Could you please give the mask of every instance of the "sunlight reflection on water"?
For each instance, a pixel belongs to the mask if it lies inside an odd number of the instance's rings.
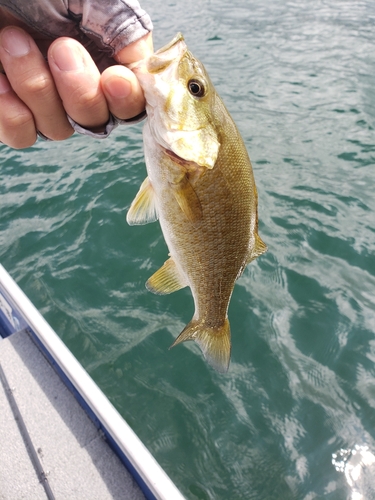
[[[375,498],[375,488],[374,484],[375,470],[375,455],[371,452],[367,446],[356,444],[353,449],[341,449],[332,455],[332,463],[338,472],[344,473],[347,482],[351,491],[351,500],[363,500]]]

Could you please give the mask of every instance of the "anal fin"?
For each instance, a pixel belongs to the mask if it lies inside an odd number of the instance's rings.
[[[129,225],[140,225],[156,221],[158,217],[155,200],[155,194],[151,183],[148,177],[146,177],[141,186],[127,213],[127,221]]]
[[[172,293],[188,285],[184,280],[177,268],[174,260],[171,258],[165,262],[161,268],[157,271],[147,280],[146,284],[146,288],[150,291],[157,294],[163,294],[161,295]]]

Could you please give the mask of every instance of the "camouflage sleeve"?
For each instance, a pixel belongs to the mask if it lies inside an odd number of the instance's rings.
[[[152,30],[152,25],[150,17],[140,6],[137,0],[27,0],[0,0],[0,6],[4,7],[23,22],[45,36],[54,39],[64,35],[77,39],[86,47],[101,70],[114,63],[112,57],[126,46],[144,36]]]
[[[145,119],[147,115],[145,110],[138,115],[130,119],[122,120],[116,117],[110,113],[109,119],[105,126],[105,129],[101,132],[94,132],[88,129],[83,127],[76,122],[68,115],[67,116],[69,122],[75,131],[80,134],[89,136],[98,139],[103,139],[107,138],[112,131],[119,125],[128,125],[137,123]],[[38,132],[39,137],[45,140],[49,139],[45,137]]]
[[[117,53],[127,45],[137,40],[145,35],[152,30],[152,24],[150,18],[135,0],[108,0],[104,1],[98,0],[69,0],[69,13],[78,20],[81,31],[98,43],[98,45],[111,51],[112,55]]]

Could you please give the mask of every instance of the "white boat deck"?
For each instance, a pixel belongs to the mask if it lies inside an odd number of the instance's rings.
[[[82,500],[89,499],[95,500],[118,499],[141,500],[145,498],[135,481],[70,392],[25,330],[0,341],[0,500],[36,500],[49,498]],[[40,463],[39,471],[33,462],[30,445],[20,429],[14,414],[15,402]],[[41,470],[45,474],[50,490],[49,495],[42,483]]]
[[[0,266],[0,500],[68,499],[81,500],[129,499],[170,500],[185,500],[183,495],[104,394],[2,266]]]

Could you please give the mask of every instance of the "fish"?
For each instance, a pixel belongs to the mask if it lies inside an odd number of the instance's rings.
[[[250,159],[238,129],[214,87],[203,64],[189,51],[182,34],[178,33],[171,42],[132,67],[145,94],[147,119],[143,129],[144,151],[147,175],[127,213],[127,222],[131,225],[144,224],[158,220],[169,251],[169,258],[146,282],[147,289],[157,294],[168,294],[189,286],[193,297],[195,309],[194,316],[173,343],[171,348],[187,340],[195,340],[209,364],[220,373],[228,372],[231,353],[231,335],[228,317],[228,307],[236,281],[242,274],[247,264],[265,252],[267,247],[258,234],[258,197]]]

